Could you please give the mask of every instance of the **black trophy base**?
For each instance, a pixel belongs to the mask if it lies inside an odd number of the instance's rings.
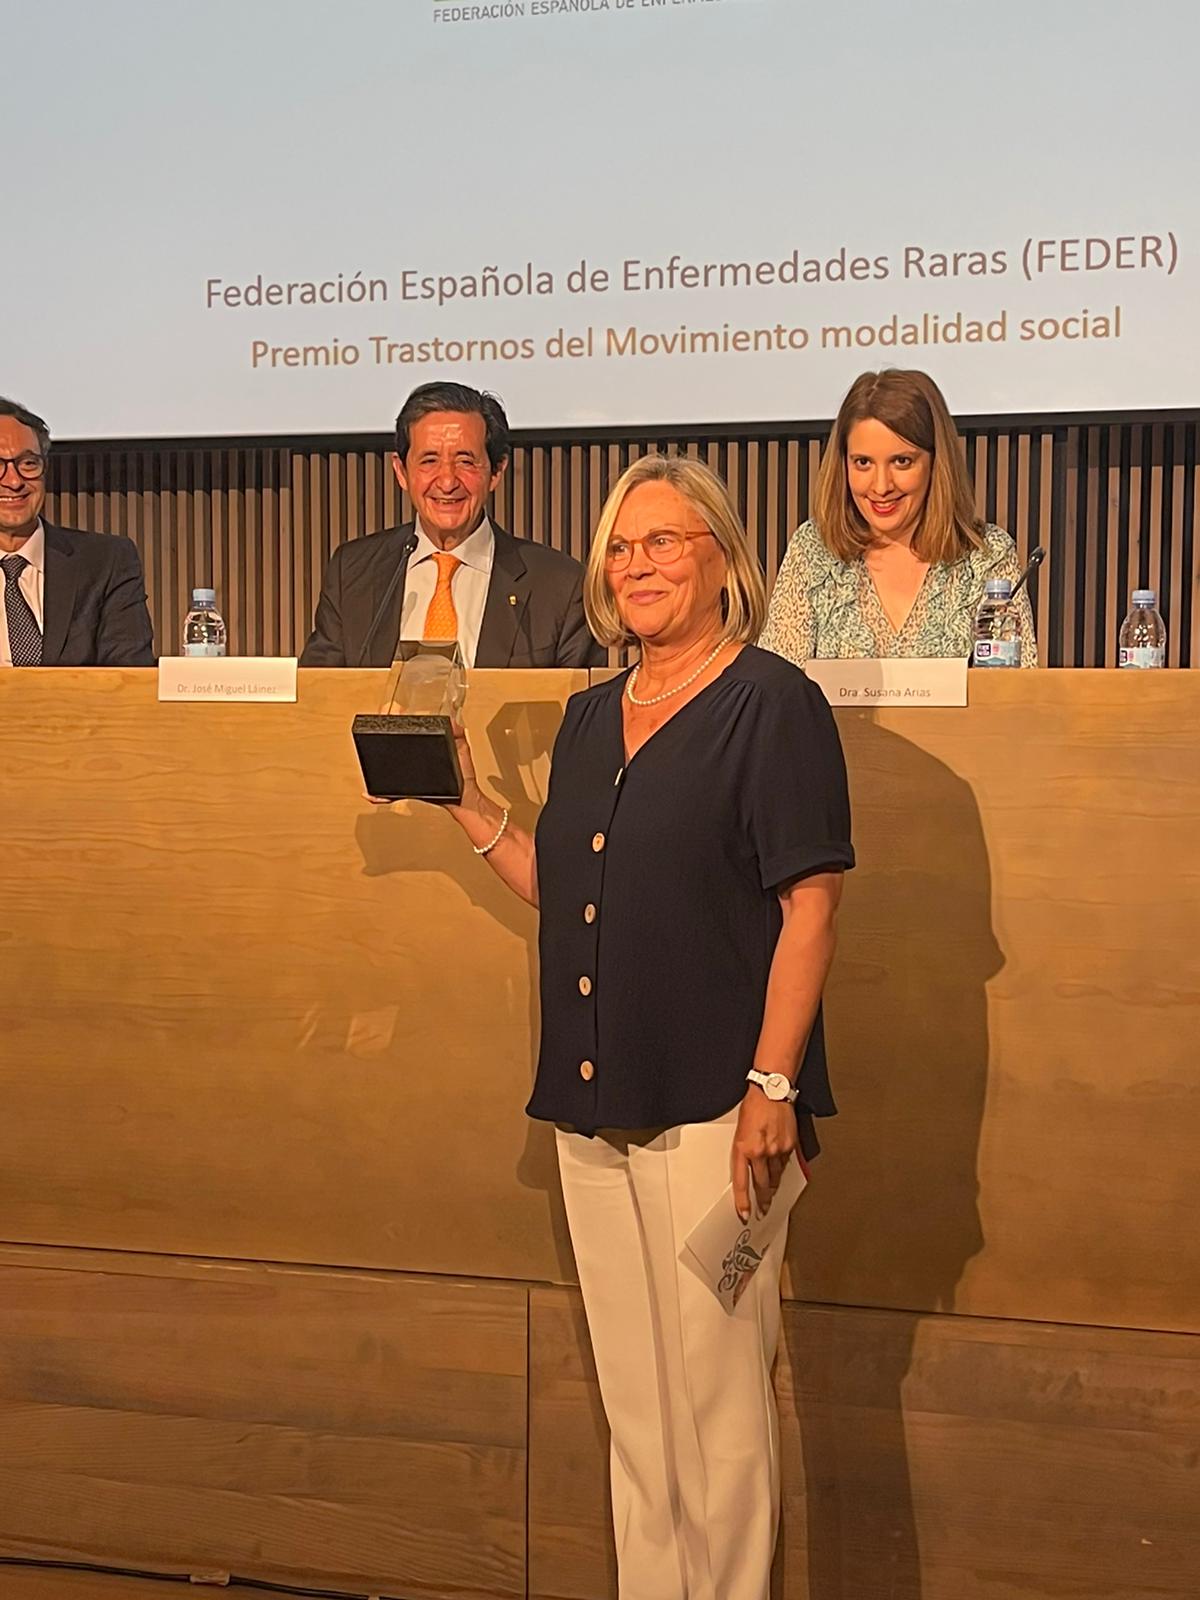
[[[463,789],[462,776],[449,718],[436,715],[362,714],[354,716],[352,732],[367,792],[372,798],[389,800],[414,799],[443,803],[461,801]]]

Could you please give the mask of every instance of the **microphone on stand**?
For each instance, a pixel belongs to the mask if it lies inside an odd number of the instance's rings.
[[[1015,582],[1012,592],[1012,598],[1015,598],[1027,581],[1047,557],[1045,548],[1039,545],[1032,552],[1028,563]]]
[[[371,643],[395,595],[396,591],[406,572],[409,559],[418,542],[416,532],[410,531],[401,542],[394,573],[374,615],[355,663],[355,667],[362,667],[365,662]]]

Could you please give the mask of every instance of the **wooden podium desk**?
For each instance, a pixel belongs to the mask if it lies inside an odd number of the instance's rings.
[[[537,1035],[536,922],[435,807],[365,804],[348,729],[354,712],[378,709],[383,672],[302,672],[296,705],[159,705],[152,671],[0,671],[0,777],[5,869],[0,935],[0,1555],[170,1574],[203,1572],[385,1596],[602,1596],[613,1592],[605,1522],[602,1425],[547,1130],[523,1117]],[[1195,1335],[1200,1328],[1200,674],[1048,671],[972,676],[969,709],[841,711],[860,865],[848,883],[827,1012],[832,1077],[842,1108],[792,1228],[781,1368],[786,1515],[778,1592],[792,1599],[1003,1600],[1055,1594],[1192,1597],[1200,1588]],[[466,715],[482,780],[525,827],[537,816],[562,707],[586,673],[475,672]],[[141,1594],[133,1579],[0,1566],[0,1596]]]

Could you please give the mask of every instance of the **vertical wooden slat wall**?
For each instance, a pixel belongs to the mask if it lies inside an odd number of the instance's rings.
[[[392,474],[387,437],[276,442],[63,444],[52,455],[48,512],[54,522],[131,535],[141,551],[159,650],[173,653],[192,585],[215,583],[230,630],[230,651],[251,654],[298,653],[310,625],[324,566],[338,543],[402,520],[411,511]],[[962,439],[981,514],[1011,531],[1023,558],[1040,542],[1049,554],[1032,588],[1041,660],[1051,666],[1112,666],[1120,621],[1133,586],[1155,586],[1169,630],[1169,664],[1200,665],[1200,554],[1195,533],[1200,474],[1196,421],[1133,420],[1123,422],[966,425]],[[582,556],[608,487],[630,461],[650,450],[693,453],[728,481],[771,581],[792,530],[804,517],[827,426],[745,432],[644,434],[617,439],[521,438],[496,497],[495,516],[510,530]]]

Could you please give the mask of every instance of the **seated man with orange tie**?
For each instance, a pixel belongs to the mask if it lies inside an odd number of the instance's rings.
[[[410,394],[396,420],[395,476],[414,504],[416,522],[345,542],[333,553],[325,573],[312,632],[299,661],[303,667],[390,666],[400,640],[456,638],[469,667],[581,667],[604,664],[605,654],[587,628],[582,602],[582,566],[563,552],[510,535],[489,521],[485,503],[504,473],[510,454],[508,420],[498,399],[463,385],[439,382],[422,385]]]
[[[40,516],[46,496],[45,474],[51,438],[45,421],[21,405],[0,396],[0,667],[75,666],[154,666],[155,657],[142,570],[136,547],[127,537],[57,527]]]

